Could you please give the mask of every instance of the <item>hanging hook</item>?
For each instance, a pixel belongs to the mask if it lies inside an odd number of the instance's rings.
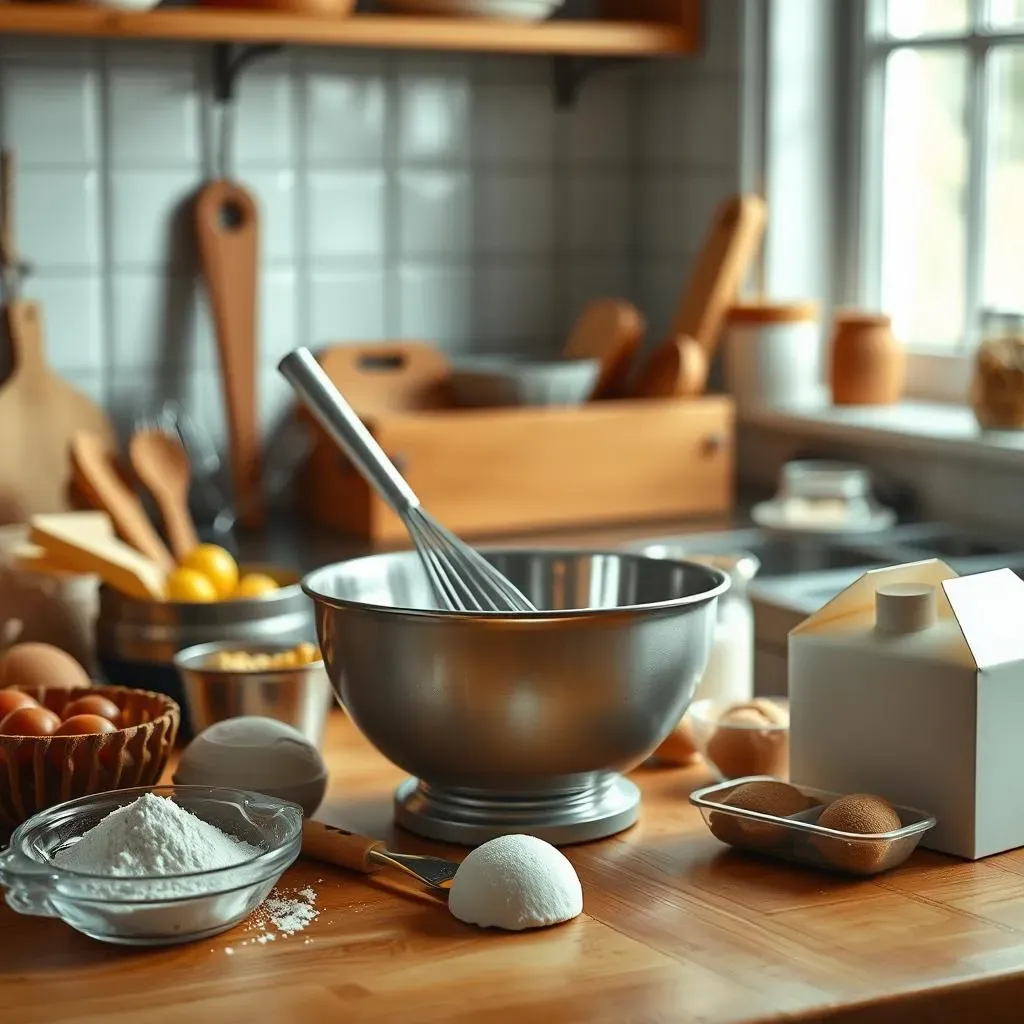
[[[250,63],[263,56],[269,55],[281,49],[281,44],[265,44],[237,45],[230,43],[216,43],[213,47],[213,63],[212,72],[214,105],[213,110],[214,125],[213,177],[227,179],[231,177],[236,105],[236,89],[238,77]]]

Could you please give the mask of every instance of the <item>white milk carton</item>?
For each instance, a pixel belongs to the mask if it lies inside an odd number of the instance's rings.
[[[869,572],[789,633],[790,773],[793,783],[843,793],[868,792],[935,815],[938,827],[924,835],[921,846],[973,860],[1024,845],[1024,582],[1008,569],[960,577],[944,563],[934,560]]]

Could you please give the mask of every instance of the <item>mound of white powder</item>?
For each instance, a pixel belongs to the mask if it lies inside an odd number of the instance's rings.
[[[563,854],[553,846],[535,837],[526,835],[510,835],[495,839],[470,852],[460,865],[450,888],[448,905],[452,915],[467,923],[513,931],[550,926],[571,920],[583,911],[583,897],[581,884],[573,866]]]
[[[57,853],[53,859],[59,867],[88,874],[113,877],[162,877],[202,872],[236,865],[257,856],[260,851],[255,847],[235,839],[181,807],[170,799],[147,793],[137,800],[110,813],[81,837],[77,843]]]

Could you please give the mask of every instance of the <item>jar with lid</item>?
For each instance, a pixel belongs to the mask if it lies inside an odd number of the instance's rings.
[[[761,407],[803,406],[813,403],[822,389],[821,342],[818,308],[813,302],[778,303],[758,302],[732,306],[727,315],[723,351],[725,383],[739,410]]]
[[[1024,313],[999,310],[985,310],[982,316],[982,341],[976,353],[970,399],[977,422],[983,430],[1024,430]]]

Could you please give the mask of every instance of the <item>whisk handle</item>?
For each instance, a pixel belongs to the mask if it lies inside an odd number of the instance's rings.
[[[410,510],[419,506],[419,499],[308,349],[300,347],[283,358],[277,367],[328,435],[342,448],[368,481],[395,512],[404,517]]]

